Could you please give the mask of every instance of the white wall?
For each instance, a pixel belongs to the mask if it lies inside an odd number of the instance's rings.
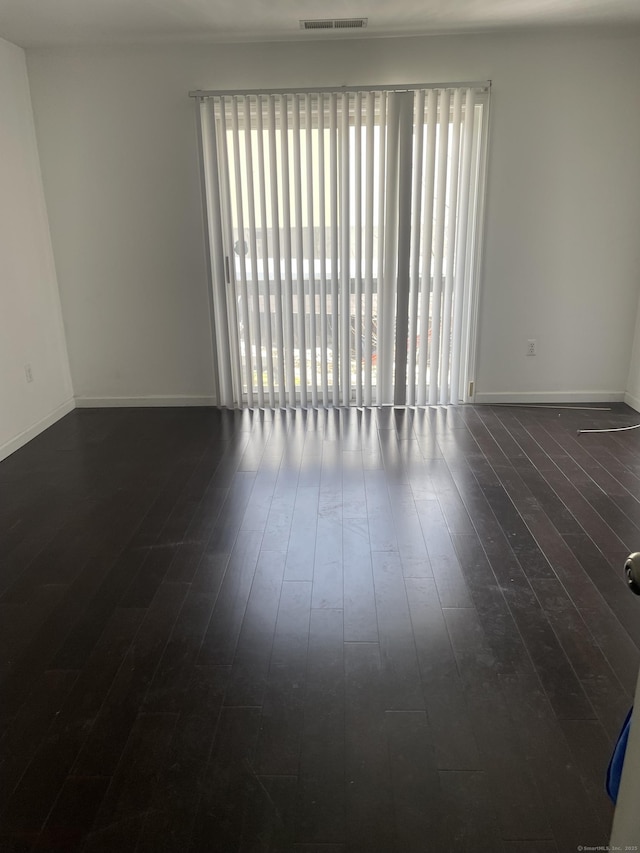
[[[209,331],[193,109],[189,89],[368,84],[493,79],[493,93],[485,258],[479,332],[478,399],[620,399],[625,392],[636,312],[640,255],[640,32],[574,32],[249,45],[212,45],[33,50],[27,58],[76,396],[87,400],[152,398],[196,402],[212,395]],[[526,339],[538,340],[538,356],[525,357]]]
[[[629,372],[626,388],[625,402],[640,412],[640,299],[639,301],[634,332]],[[637,277],[640,278],[640,270]]]
[[[0,38],[0,460],[74,407],[59,301],[38,157],[24,51]],[[24,367],[28,362],[32,368],[33,382],[27,385]]]

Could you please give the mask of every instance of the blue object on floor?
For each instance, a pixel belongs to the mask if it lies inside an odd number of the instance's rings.
[[[617,741],[607,770],[606,779],[606,789],[609,796],[615,805],[617,800],[625,754],[627,745],[633,708],[633,706],[629,711],[623,725]]]

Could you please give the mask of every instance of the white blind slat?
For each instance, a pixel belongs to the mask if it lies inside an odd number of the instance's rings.
[[[221,194],[224,226],[223,230],[225,250],[225,274],[228,273],[230,281],[225,286],[227,302],[227,308],[230,321],[229,325],[232,360],[232,374],[234,389],[234,400],[237,404],[243,398],[241,361],[238,322],[237,304],[235,295],[236,289],[235,266],[232,262],[233,256],[233,223],[231,207],[231,192],[230,169],[228,150],[226,112],[225,99],[221,100],[216,109],[217,120],[221,129],[219,152],[221,169],[220,174],[222,178]]]
[[[424,91],[420,91],[416,94],[414,108],[415,112],[413,124],[413,165],[411,254],[410,263],[410,295],[408,324],[409,328],[408,368],[407,381],[407,405],[414,405],[416,397],[416,374],[419,292],[420,257],[421,239],[420,219],[422,195],[424,121],[425,96]]]
[[[314,192],[313,179],[314,171],[312,135],[313,119],[313,113],[311,95],[307,94],[305,98],[305,123],[307,202],[307,253],[309,274],[308,278],[309,286],[309,336],[311,395],[311,403],[315,409],[318,405],[317,366],[316,295],[315,250],[314,244],[315,238],[314,215]]]
[[[251,104],[250,99],[247,95],[244,99],[244,126],[246,169],[248,221],[250,258],[251,266],[251,295],[252,299],[251,318],[252,338],[255,342],[255,364],[258,402],[259,407],[264,407],[263,363],[262,358],[262,338],[257,256],[257,239],[255,213],[254,181],[253,177],[254,169],[251,133]]]
[[[427,379],[427,365],[431,348],[429,340],[431,295],[434,201],[437,124],[437,91],[430,90],[427,97],[427,116],[426,162],[423,197],[422,218],[421,290],[420,297],[420,339],[418,357],[418,372],[417,405],[426,405],[428,392]]]
[[[293,288],[291,233],[291,214],[289,142],[288,107],[288,96],[281,95],[279,101],[281,165],[283,223],[283,252],[282,259],[284,263],[284,327],[285,349],[285,367],[289,406],[296,407],[296,391],[294,349]]]
[[[338,248],[339,242],[338,207],[338,170],[337,147],[337,95],[333,94],[330,97],[329,128],[330,194],[331,286],[331,323],[333,406],[339,405],[339,309]]]
[[[374,219],[374,123],[375,97],[373,92],[367,94],[365,119],[366,129],[366,184],[365,207],[365,294],[363,332],[364,336],[364,388],[363,401],[365,406],[372,406],[372,375],[373,335],[373,301]]]
[[[321,375],[322,381],[322,402],[326,407],[329,403],[328,376],[328,358],[327,275],[326,228],[325,135],[325,96],[321,93],[318,98],[318,154],[319,218],[320,225],[319,242],[320,288]]]
[[[459,178],[460,138],[461,106],[461,90],[455,90],[453,101],[453,117],[450,131],[451,135],[450,154],[450,171],[447,213],[447,245],[445,270],[441,353],[439,382],[441,401],[450,403],[449,389],[450,343],[452,329],[451,316],[453,293],[454,260],[456,249],[458,190]]]
[[[222,246],[222,237],[219,204],[219,193],[212,194],[211,187],[215,183],[217,189],[217,164],[212,171],[210,163],[217,154],[215,135],[211,139],[210,105],[208,111],[204,102],[196,100],[196,134],[198,149],[198,161],[201,184],[201,201],[204,224],[203,234],[205,253],[205,264],[209,286],[207,294],[210,308],[210,327],[212,348],[213,386],[214,399],[219,407],[225,405],[221,389],[221,373],[219,335],[215,325],[220,322],[216,306],[216,292],[219,287],[218,275],[214,273],[214,269],[219,263],[214,246]],[[219,250],[219,257],[223,257],[223,251]]]
[[[303,237],[302,206],[302,177],[300,123],[300,106],[299,99],[295,98],[292,105],[293,120],[292,124],[293,134],[293,163],[295,210],[296,277],[297,289],[296,296],[298,349],[298,359],[300,378],[299,382],[300,392],[300,404],[305,409],[307,405],[307,368],[305,322],[306,313],[305,306],[304,250]]]
[[[242,318],[244,327],[242,339],[240,343],[241,356],[244,364],[243,383],[246,393],[248,406],[253,406],[253,380],[250,318],[246,270],[245,237],[240,153],[239,130],[238,99],[234,97],[231,101],[231,110],[233,145],[237,224],[237,239],[234,245],[234,250],[239,262],[240,282],[240,298]]]
[[[231,346],[226,297],[226,280],[224,258],[223,227],[218,162],[218,148],[216,136],[214,104],[211,100],[200,104],[202,137],[202,152],[205,187],[204,195],[206,203],[212,283],[216,345],[217,371],[219,379],[219,404],[226,407],[233,406],[234,401],[231,359]]]
[[[451,402],[456,404],[460,397],[460,375],[463,319],[468,227],[469,217],[469,204],[475,104],[473,90],[469,88],[466,93],[464,113],[461,181],[459,210],[460,210],[453,303],[453,323],[451,377]]]
[[[261,227],[261,248],[263,300],[263,324],[265,344],[265,361],[267,376],[267,384],[270,409],[274,408],[276,403],[274,383],[273,348],[271,317],[272,315],[270,277],[269,264],[267,210],[266,195],[264,138],[263,109],[263,99],[258,96],[256,107],[257,162],[258,168],[259,204]]]
[[[387,140],[387,106],[388,100],[386,92],[382,92],[380,100],[378,171],[378,225],[377,270],[376,319],[376,405],[382,405],[383,395],[380,371],[382,328],[381,318],[385,256],[385,234],[386,228],[385,221],[386,199],[385,193],[386,185]]]
[[[398,180],[398,232],[396,299],[395,346],[393,403],[397,405],[406,404],[407,382],[407,358],[409,327],[410,282],[412,190],[413,185],[412,174],[412,120],[414,112],[414,93],[404,93],[399,96]]]
[[[388,404],[393,402],[393,369],[394,349],[395,303],[397,272],[398,218],[397,194],[398,190],[398,132],[399,94],[392,91],[388,97],[387,138],[387,165],[385,188],[384,247],[384,265],[382,279],[378,286],[379,327],[378,332],[378,364],[379,404]]]
[[[280,256],[280,234],[278,200],[278,177],[276,131],[276,100],[275,96],[270,96],[268,104],[269,128],[269,156],[270,178],[273,253],[273,265],[277,361],[278,389],[278,404],[282,407],[286,406],[286,397],[284,351],[284,336],[282,288]]]
[[[439,401],[439,390],[438,383],[441,348],[441,335],[443,268],[445,229],[447,164],[449,133],[449,118],[450,94],[447,89],[440,93],[439,129],[438,140],[437,187],[436,210],[434,230],[434,261],[432,307],[430,376],[429,389],[429,405],[436,405]]]
[[[354,140],[355,154],[354,170],[355,174],[354,246],[355,262],[355,297],[354,301],[355,337],[355,383],[356,405],[362,406],[363,393],[362,384],[362,337],[363,331],[362,310],[362,93],[357,93],[355,100]]]
[[[341,332],[340,352],[341,356],[341,371],[342,405],[349,406],[351,397],[351,349],[350,345],[351,329],[350,290],[351,277],[350,236],[350,148],[350,112],[349,95],[343,94],[341,98],[341,133],[340,162],[339,166],[341,179],[340,190],[340,232],[341,236],[340,257],[340,308],[339,321]]]

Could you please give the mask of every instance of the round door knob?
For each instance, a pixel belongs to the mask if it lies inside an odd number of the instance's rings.
[[[636,595],[640,595],[640,555],[639,551],[634,553],[630,554],[625,563],[624,569],[627,582],[630,588]]]

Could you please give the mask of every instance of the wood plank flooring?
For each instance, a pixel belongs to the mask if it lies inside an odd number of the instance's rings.
[[[604,772],[614,740],[631,702],[640,660],[640,602],[626,589],[621,570],[627,552],[640,549],[640,433],[577,436],[575,429],[636,423],[639,415],[618,404],[610,412],[488,407],[264,412],[197,410],[76,410],[0,464],[0,850],[65,851],[365,853],[567,851],[607,844],[613,810],[604,792]]]

